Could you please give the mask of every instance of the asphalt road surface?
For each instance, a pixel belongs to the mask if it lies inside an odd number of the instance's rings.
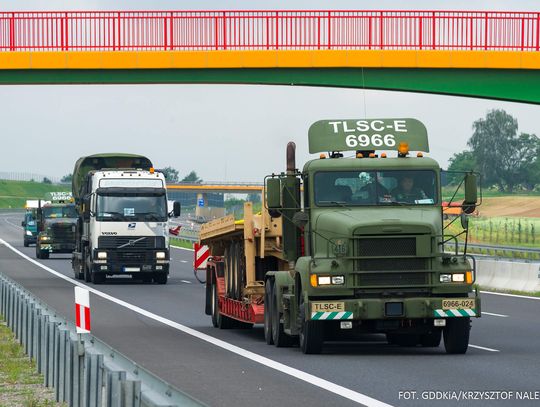
[[[386,404],[398,406],[540,406],[540,300],[483,293],[483,318],[473,320],[469,351],[464,355],[447,355],[442,345],[438,348],[404,348],[387,344],[383,336],[374,335],[359,343],[329,343],[321,355],[303,355],[298,348],[277,348],[265,344],[261,326],[246,330],[220,330],[212,327],[210,318],[204,314],[204,288],[193,276],[191,251],[172,248],[172,267],[168,285],[142,284],[121,277],[110,279],[103,285],[88,284],[91,290],[92,333],[113,347],[175,386],[211,406],[350,406],[355,405],[382,406]],[[23,248],[22,213],[4,213],[0,217],[0,271],[18,282],[69,320],[74,320],[74,283],[84,284],[73,279],[69,255],[52,255],[49,260],[35,260],[35,248]]]

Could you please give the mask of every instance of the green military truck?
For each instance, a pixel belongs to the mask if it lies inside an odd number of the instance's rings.
[[[320,158],[307,161],[302,171],[296,170],[294,142],[287,145],[287,171],[266,177],[263,209],[260,214],[253,214],[250,203],[246,204],[243,223],[227,217],[204,224],[201,229],[200,244],[208,246],[211,255],[207,264],[206,313],[212,316],[213,325],[221,328],[248,327],[255,323],[263,323],[266,343],[287,347],[298,340],[303,353],[320,353],[325,341],[357,338],[364,333],[384,333],[389,343],[404,346],[438,347],[443,336],[446,353],[465,353],[468,347],[471,319],[480,317],[480,298],[473,286],[475,279],[475,259],[458,251],[457,236],[447,234],[443,221],[440,165],[422,153],[429,152],[427,130],[423,124],[413,119],[374,119],[370,120],[325,120],[314,123],[309,130],[309,153],[321,153]],[[463,212],[471,214],[478,202],[475,173],[466,173],[461,183]],[[467,236],[467,221],[463,214],[461,235]],[[450,253],[444,251],[449,243],[452,249]]]
[[[37,225],[38,233],[36,241],[36,258],[41,259],[48,259],[52,253],[71,253],[75,246],[75,233],[77,221],[77,213],[71,193],[67,192],[51,192],[47,193],[44,201],[40,200],[38,204],[37,215]]]

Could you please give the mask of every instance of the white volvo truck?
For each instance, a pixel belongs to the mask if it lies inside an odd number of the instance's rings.
[[[127,154],[99,154],[80,158],[76,163],[73,174],[73,191],[79,216],[77,224],[76,245],[72,257],[72,266],[76,278],[97,284],[104,282],[107,276],[118,275],[129,275],[144,282],[154,282],[166,285],[169,271],[170,253],[168,230],[168,219],[172,216],[176,217],[180,215],[180,202],[174,202],[173,209],[169,214],[168,209],[165,178],[163,174],[155,170],[150,160],[144,156]]]

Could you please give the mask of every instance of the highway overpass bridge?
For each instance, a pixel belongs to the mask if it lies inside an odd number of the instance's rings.
[[[0,84],[30,84],[37,83],[60,84],[154,83],[257,84],[322,86],[408,91],[497,99],[540,104],[540,14],[535,12],[407,11],[139,11],[73,12],[14,12],[0,12]]]

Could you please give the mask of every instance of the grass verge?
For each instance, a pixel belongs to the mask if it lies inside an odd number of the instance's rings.
[[[170,244],[173,246],[185,248],[189,249],[193,249],[193,243],[192,241],[174,238],[175,239],[171,238],[170,240]]]
[[[1,315],[0,318],[0,407],[50,407],[65,406],[65,404],[57,403],[54,398],[54,393],[52,389],[46,388],[43,384],[43,376],[37,372],[36,364],[29,357],[25,355],[23,349],[17,341],[13,333],[7,326]]]

